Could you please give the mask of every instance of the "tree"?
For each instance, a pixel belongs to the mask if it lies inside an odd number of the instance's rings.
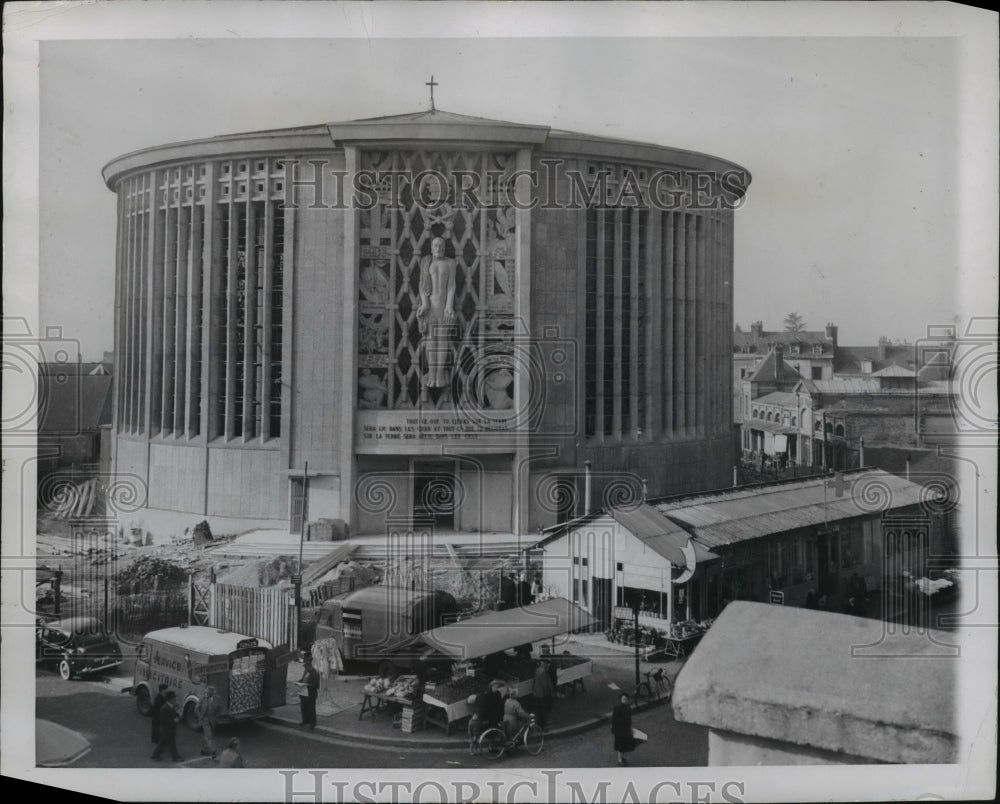
[[[802,316],[795,312],[791,312],[785,317],[784,321],[785,331],[790,332],[799,332],[804,331],[806,326],[802,318]]]

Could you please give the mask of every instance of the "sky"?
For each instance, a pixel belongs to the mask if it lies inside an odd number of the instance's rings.
[[[39,65],[39,322],[80,340],[85,360],[112,348],[115,197],[102,183],[101,168],[114,157],[139,148],[220,134],[413,112],[428,108],[426,81],[435,76],[437,107],[448,111],[655,143],[718,155],[746,167],[754,177],[744,206],[736,214],[734,318],[743,328],[760,319],[766,329],[782,329],[786,313],[797,311],[811,330],[836,322],[842,344],[872,344],[881,336],[911,341],[924,335],[928,326],[959,320],[959,288],[965,281],[958,227],[963,130],[959,120],[961,64],[959,39],[934,36],[698,36],[366,38],[242,38],[219,38],[49,40],[41,43]]]

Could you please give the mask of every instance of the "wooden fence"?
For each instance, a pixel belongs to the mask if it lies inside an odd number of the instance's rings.
[[[290,587],[258,588],[217,583],[211,586],[211,615],[210,624],[214,627],[268,640],[273,645],[288,644],[294,651],[298,646],[298,636],[295,624],[295,609],[292,604],[294,593]]]

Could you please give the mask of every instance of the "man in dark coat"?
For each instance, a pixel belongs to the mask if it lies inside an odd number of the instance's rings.
[[[503,610],[516,607],[517,589],[516,578],[513,572],[501,578],[499,609]]]
[[[476,709],[483,732],[490,727],[498,725],[503,719],[504,711],[504,702],[500,690],[503,686],[502,682],[498,680],[491,681],[490,689],[479,694],[476,700]]]
[[[622,693],[618,703],[613,707],[611,725],[614,738],[614,749],[617,753],[618,766],[628,766],[628,764],[623,754],[634,750],[635,742],[632,733],[632,715],[629,696],[627,693]]]
[[[165,701],[157,711],[157,717],[159,724],[159,740],[151,758],[156,761],[160,760],[164,750],[169,750],[172,758],[175,762],[182,761],[176,746],[176,731],[179,714],[176,707],[176,694],[174,690],[169,690],[164,693]]]
[[[522,571],[517,582],[517,596],[518,604],[522,606],[531,605],[534,601],[531,591],[531,584],[527,579],[526,575]]]
[[[155,744],[159,742],[159,721],[158,717],[159,709],[166,700],[164,693],[170,686],[165,683],[160,683],[157,694],[152,702],[151,713],[152,728],[151,741]]]
[[[534,701],[534,706],[539,725],[544,729],[547,727],[555,693],[555,688],[549,670],[551,660],[544,660],[539,663],[535,673],[532,689],[532,694]]]
[[[316,725],[316,703],[320,681],[319,673],[313,666],[311,657],[307,656],[304,661],[304,673],[299,683],[305,686],[304,692],[300,692],[299,698],[300,702],[301,720],[300,725],[307,726],[311,731]]]

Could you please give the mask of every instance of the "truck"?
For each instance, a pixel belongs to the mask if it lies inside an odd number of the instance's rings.
[[[380,675],[392,676],[405,669],[416,670],[420,657],[437,655],[421,641],[421,633],[450,622],[459,609],[454,597],[446,592],[437,590],[426,591],[384,586],[372,586],[337,596],[322,603],[316,630],[316,640],[333,637],[343,657],[346,668],[362,669],[377,666]]]
[[[263,717],[285,703],[288,664],[298,654],[286,645],[275,647],[265,640],[214,627],[182,625],[149,632],[143,639],[136,659],[132,686],[122,690],[135,695],[138,712],[147,716],[152,715],[152,703],[160,684],[165,684],[177,694],[184,722],[192,729],[198,729],[197,705],[209,685],[214,687],[223,705],[220,722],[230,722]]]

